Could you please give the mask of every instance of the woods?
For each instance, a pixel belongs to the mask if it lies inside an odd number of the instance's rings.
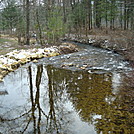
[[[130,134],[134,133],[134,122],[133,118],[134,108],[134,33],[134,0],[0,0],[0,134]]]
[[[37,39],[38,43],[42,45],[48,43],[56,43],[60,37],[64,37],[65,34],[75,33],[79,35],[83,34],[90,35],[90,30],[97,29],[102,29],[111,30],[119,29],[124,30],[134,30],[134,4],[133,0],[18,0],[20,1],[14,0],[0,0],[0,30],[1,34],[7,34],[15,35],[18,39],[18,44],[23,43],[29,45],[31,37],[32,37],[32,33],[36,33],[38,38]]]

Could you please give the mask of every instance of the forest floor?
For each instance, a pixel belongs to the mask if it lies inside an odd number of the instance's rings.
[[[16,49],[19,50],[24,49],[37,48],[41,48],[41,46],[39,45],[28,45],[30,46],[26,45],[18,45],[17,38],[9,36],[10,35],[1,35],[0,38],[0,55],[4,55]]]

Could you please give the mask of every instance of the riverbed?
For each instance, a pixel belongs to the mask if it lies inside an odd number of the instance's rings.
[[[134,102],[133,99],[134,97],[133,86],[131,86],[131,80],[132,80],[134,71],[131,67],[128,62],[123,59],[123,57],[111,51],[109,51],[83,44],[77,44],[80,51],[74,53],[52,57],[47,57],[42,59],[37,63],[28,63],[15,71],[8,74],[0,84],[0,133],[5,134],[79,134],[106,134],[110,133],[125,134],[130,134],[134,133],[134,129],[133,124],[134,124],[133,115],[134,110],[133,106]]]

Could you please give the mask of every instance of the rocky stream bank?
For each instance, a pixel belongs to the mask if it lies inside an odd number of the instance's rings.
[[[70,35],[72,36],[68,36],[64,39],[63,40],[76,42],[85,44],[90,45],[97,47],[106,49],[112,51],[114,51],[116,53],[123,55],[123,56],[125,59],[125,60],[129,61],[132,65],[134,68],[134,46],[132,44],[132,42],[133,44],[132,39],[130,43],[128,41],[126,46],[125,44],[125,39],[119,38],[113,40],[108,36],[97,36],[99,37],[90,35],[88,36],[84,36],[78,37],[74,35]],[[121,42],[118,40],[121,40],[122,43],[118,43]]]

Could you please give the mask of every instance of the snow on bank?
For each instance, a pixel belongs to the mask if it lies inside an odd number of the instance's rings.
[[[15,70],[22,65],[34,60],[46,57],[56,56],[60,54],[59,51],[60,50],[56,47],[49,47],[51,48],[47,48],[41,49],[42,48],[36,49],[37,48],[25,50],[15,50],[11,52],[6,54],[7,55],[1,55],[0,58],[0,81],[2,81],[3,77],[10,72]]]
[[[46,57],[50,57],[55,56],[66,53],[70,53],[72,52],[79,51],[74,47],[76,46],[70,43],[63,43],[61,46],[57,47],[58,46],[54,46],[47,48],[38,48],[37,50],[37,48],[25,50],[15,50],[11,52],[6,54],[7,55],[1,55],[0,58],[0,81],[2,81],[3,77],[8,74],[8,73],[13,71],[20,67],[22,65],[27,63],[31,61],[37,62],[37,59],[40,59]]]

